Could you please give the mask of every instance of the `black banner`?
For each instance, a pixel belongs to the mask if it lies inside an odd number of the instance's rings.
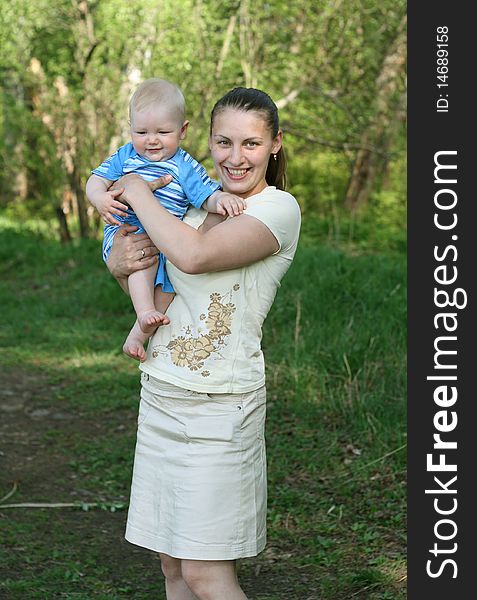
[[[475,312],[476,249],[476,194],[471,183],[477,173],[474,143],[475,117],[471,109],[473,80],[476,73],[472,32],[475,26],[470,13],[471,3],[437,1],[428,3],[416,1],[408,4],[408,75],[408,122],[409,196],[408,219],[409,250],[408,259],[409,292],[408,437],[409,506],[408,517],[408,599],[415,600],[426,598],[459,600],[474,597],[476,522],[477,505],[473,490],[476,471],[477,443],[476,397],[473,378],[477,378],[474,344],[477,328],[470,326]]]

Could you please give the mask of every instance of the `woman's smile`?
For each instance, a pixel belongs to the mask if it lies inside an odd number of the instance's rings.
[[[250,168],[243,168],[239,169],[231,167],[225,167],[224,165],[224,169],[231,179],[238,180],[240,180],[244,178],[250,170]]]

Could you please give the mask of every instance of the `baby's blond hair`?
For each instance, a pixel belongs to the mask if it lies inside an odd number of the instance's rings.
[[[131,98],[129,106],[129,117],[131,122],[135,112],[139,112],[148,108],[154,105],[169,105],[172,111],[177,113],[178,122],[179,120],[181,125],[185,118],[185,99],[179,87],[169,81],[157,78],[150,78],[141,83],[136,90]]]

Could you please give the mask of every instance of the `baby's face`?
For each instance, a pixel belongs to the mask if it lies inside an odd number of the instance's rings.
[[[169,159],[176,153],[181,141],[185,138],[188,123],[187,121],[181,122],[176,111],[172,110],[169,106],[152,106],[144,110],[133,112],[131,120],[131,135],[133,146],[138,153],[145,158],[151,161],[161,161]]]

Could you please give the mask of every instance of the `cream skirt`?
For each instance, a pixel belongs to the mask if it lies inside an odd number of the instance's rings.
[[[243,394],[209,394],[189,391],[161,381],[142,372],[142,386],[131,496],[125,537],[131,543],[178,558],[201,560],[229,560],[257,555],[264,548],[266,539],[266,465],[264,431],[266,394],[265,387]]]

